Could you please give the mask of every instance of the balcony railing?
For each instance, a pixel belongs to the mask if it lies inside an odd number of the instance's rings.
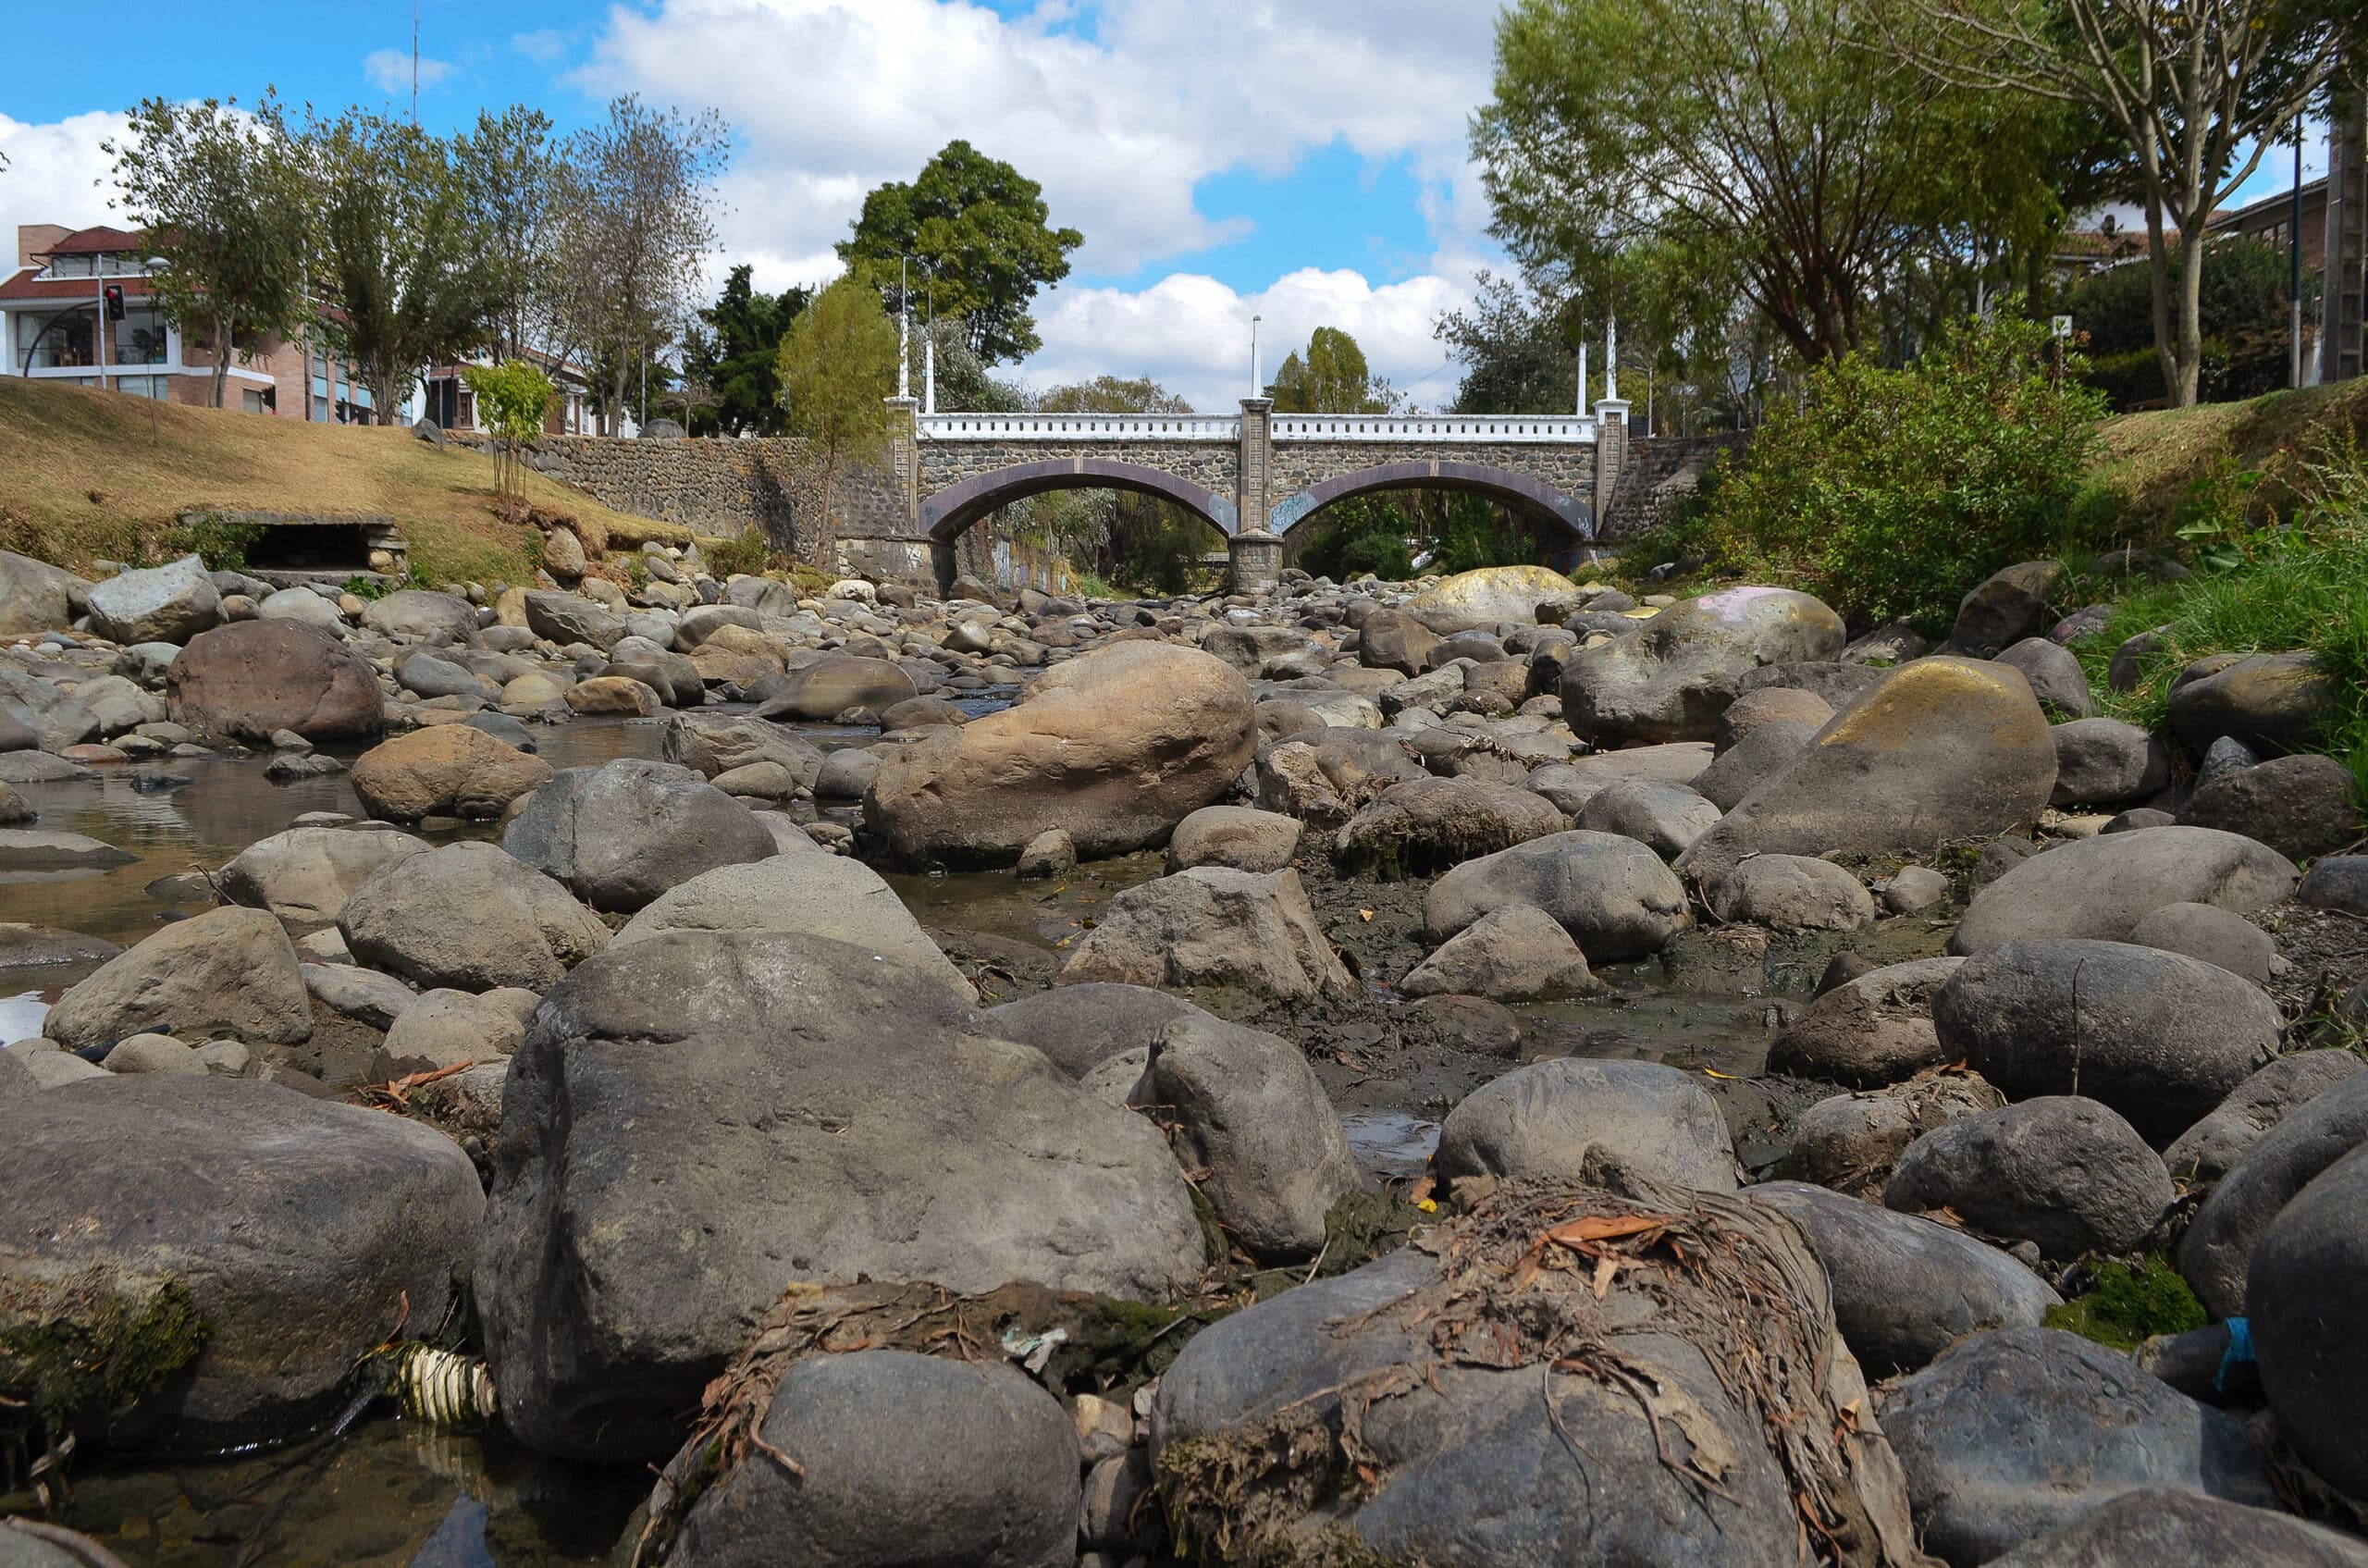
[[[1276,441],[1382,442],[1445,442],[1484,444],[1523,444],[1591,443],[1597,439],[1597,421],[1585,416],[1499,416],[1474,415],[1403,416],[1322,414],[1276,414],[1272,419],[1272,437]]]
[[[1086,439],[1193,442],[1234,441],[1240,438],[1239,418],[1229,415],[1130,414],[935,414],[918,416],[919,433],[921,439],[965,441],[1055,441]]]

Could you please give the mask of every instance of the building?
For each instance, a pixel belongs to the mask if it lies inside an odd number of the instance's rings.
[[[0,286],[0,347],[6,349],[5,374],[105,389],[189,405],[210,406],[216,355],[211,341],[184,336],[159,311],[150,280],[152,263],[138,234],[106,226],[74,230],[56,225],[23,225],[18,230],[17,269]],[[235,346],[226,378],[225,407],[316,422],[352,422],[367,418],[373,398],[342,364],[307,352],[302,342],[270,334]]]
[[[2290,188],[2240,208],[2214,213],[2208,221],[2207,232],[2214,238],[2239,236],[2265,241],[2283,253],[2291,241],[2296,193]],[[2323,176],[2301,185],[2301,249],[2304,276],[2317,275],[2324,267],[2325,251],[2327,181]]]
[[[539,366],[552,381],[558,392],[544,421],[545,435],[578,435],[587,433],[588,377],[574,363],[528,348],[520,356]],[[484,428],[476,416],[473,395],[463,377],[461,364],[432,365],[423,379],[426,387],[425,418],[445,429],[477,430]],[[490,364],[490,359],[479,358],[469,363],[477,365]]]

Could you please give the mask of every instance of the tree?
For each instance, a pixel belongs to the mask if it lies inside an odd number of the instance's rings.
[[[1917,254],[1937,249],[1953,225],[1974,254],[2006,250],[2004,238],[2058,210],[2047,177],[2056,138],[1990,104],[1864,51],[1866,26],[1851,0],[1521,0],[1498,19],[1495,94],[1474,117],[1472,140],[1500,236],[1532,279],[1621,307],[1639,294],[1637,270],[1689,297],[1696,308],[1663,336],[1723,331],[1729,299],[1745,296],[1805,359],[1831,358],[1861,343],[1870,299]]]
[[[961,318],[942,315],[914,332],[909,346],[909,376],[912,386],[922,387],[927,372],[926,346],[934,342],[936,405],[944,410],[981,413],[1018,413],[1034,406],[1030,393],[1017,383],[993,377],[970,344],[965,323]]]
[[[537,366],[513,359],[497,367],[466,365],[461,371],[474,396],[479,414],[497,442],[497,490],[505,496],[524,493],[524,468],[520,454],[524,445],[541,434],[556,388]]]
[[[698,424],[730,434],[780,435],[787,427],[780,381],[781,342],[789,327],[814,298],[812,289],[795,285],[776,296],[754,290],[750,264],[734,265],[717,302],[698,313],[705,329],[693,328],[686,340],[683,369],[690,380],[703,385],[714,400],[711,407],[697,410]]]
[[[578,202],[577,181],[548,114],[514,105],[499,115],[480,111],[475,130],[455,146],[455,163],[473,228],[495,275],[494,323],[499,352],[513,356],[536,348],[564,361],[575,345],[569,340],[568,302],[571,288],[559,250],[564,216]]]
[[[897,338],[895,327],[882,306],[876,286],[863,269],[856,269],[820,291],[797,316],[781,342],[779,374],[791,432],[809,439],[820,458],[821,487],[816,544],[827,546],[836,532],[832,509],[837,479],[851,463],[882,461],[888,450],[890,436],[888,400],[894,390]]]
[[[1574,354],[1576,334],[1571,302],[1553,300],[1483,271],[1472,308],[1444,314],[1435,325],[1435,333],[1465,369],[1453,407],[1463,413],[1551,414],[1572,413],[1577,407]]]
[[[228,371],[237,344],[265,333],[292,331],[306,314],[306,185],[301,160],[289,141],[278,104],[268,94],[255,112],[240,111],[235,99],[180,105],[157,97],[144,100],[130,112],[129,139],[101,143],[112,158],[120,204],[143,232],[144,243],[167,264],[149,280],[163,312],[183,333],[209,338],[215,352],[212,406],[224,407]]]
[[[2203,348],[2200,316],[2205,228],[2211,215],[2249,179],[2282,131],[2326,85],[2337,63],[2343,32],[2334,6],[2293,0],[2053,0],[2046,7],[1998,0],[1896,0],[1892,50],[1930,80],[2006,97],[2010,102],[2073,104],[2105,117],[2134,154],[2137,195],[2145,211],[2153,279],[2151,313],[2155,348],[2174,405],[2196,402]]]
[[[506,289],[503,258],[475,217],[461,156],[465,145],[440,142],[410,122],[356,109],[309,128],[303,139],[318,202],[318,334],[348,362],[372,395],[374,423],[391,424],[411,383],[426,366],[474,353],[498,338]]]
[[[730,130],[712,109],[689,117],[675,110],[652,110],[633,94],[612,100],[605,121],[569,137],[564,153],[574,176],[558,249],[563,270],[575,285],[564,304],[569,340],[589,352],[606,382],[602,418],[610,426],[627,403],[634,377],[686,315],[702,259],[715,243],[718,198],[713,185],[730,157]]]
[[[1277,413],[1380,414],[1388,412],[1399,400],[1387,382],[1372,377],[1362,349],[1349,333],[1334,327],[1315,327],[1304,353],[1295,351],[1288,355],[1266,390]]]
[[[1023,178],[1010,164],[983,155],[965,141],[956,140],[932,157],[913,182],[882,184],[867,195],[850,239],[838,244],[838,255],[851,266],[869,262],[889,295],[891,310],[903,310],[906,302],[897,295],[899,258],[909,255],[925,263],[933,274],[937,312],[962,317],[968,344],[986,365],[1024,358],[1042,347],[1029,306],[1038,290],[1068,275],[1067,255],[1084,241],[1076,228],[1052,229],[1039,183]],[[908,285],[918,301],[923,278],[913,276]]]

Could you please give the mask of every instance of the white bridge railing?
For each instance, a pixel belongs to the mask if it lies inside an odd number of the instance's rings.
[[[1456,415],[1417,416],[1281,414],[1271,416],[1272,440],[1371,443],[1590,444],[1597,439],[1597,421],[1593,417]],[[1240,419],[1233,415],[1130,414],[947,414],[918,415],[919,436],[928,441],[1122,441],[1228,442],[1240,439]]]
[[[918,415],[919,434],[922,439],[983,441],[1049,441],[1090,439],[1194,442],[1236,441],[1240,433],[1239,417],[1229,415],[1128,414],[953,414]]]
[[[1276,441],[1517,443],[1528,444],[1592,443],[1597,438],[1595,419],[1582,416],[1498,416],[1476,415],[1400,416],[1396,415],[1276,414],[1272,417],[1272,438]]]

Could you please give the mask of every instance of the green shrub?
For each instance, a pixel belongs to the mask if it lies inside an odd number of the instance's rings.
[[[2152,1335],[2179,1333],[2205,1326],[2210,1316],[2189,1287],[2158,1254],[2148,1254],[2137,1269],[2109,1261],[2094,1268],[2092,1289],[2062,1304],[2046,1310],[2043,1320],[2047,1327],[2070,1331],[2114,1348],[2131,1352]]]
[[[1775,413],[1705,505],[1701,530],[1720,557],[1813,591],[1858,625],[1905,617],[1933,632],[1946,629],[1966,589],[2003,566],[2081,541],[2066,536],[2104,409],[2103,396],[2079,381],[2078,355],[2056,374],[2056,349],[2039,324],[2003,315],[1955,327],[1906,369],[1887,369],[1868,354],[1855,354],[1810,371],[1801,405]]]
[[[217,514],[206,513],[193,517],[166,531],[163,546],[171,556],[197,554],[209,571],[245,572],[248,564],[245,550],[261,538],[264,530],[260,525],[230,522]]]
[[[699,548],[710,574],[720,582],[734,574],[760,574],[766,570],[771,554],[770,543],[762,533],[750,528],[733,539],[702,542]]]
[[[2090,360],[2082,378],[2105,395],[2113,411],[2122,414],[2162,402],[2166,397],[2159,353],[2151,347],[2095,354]]]

